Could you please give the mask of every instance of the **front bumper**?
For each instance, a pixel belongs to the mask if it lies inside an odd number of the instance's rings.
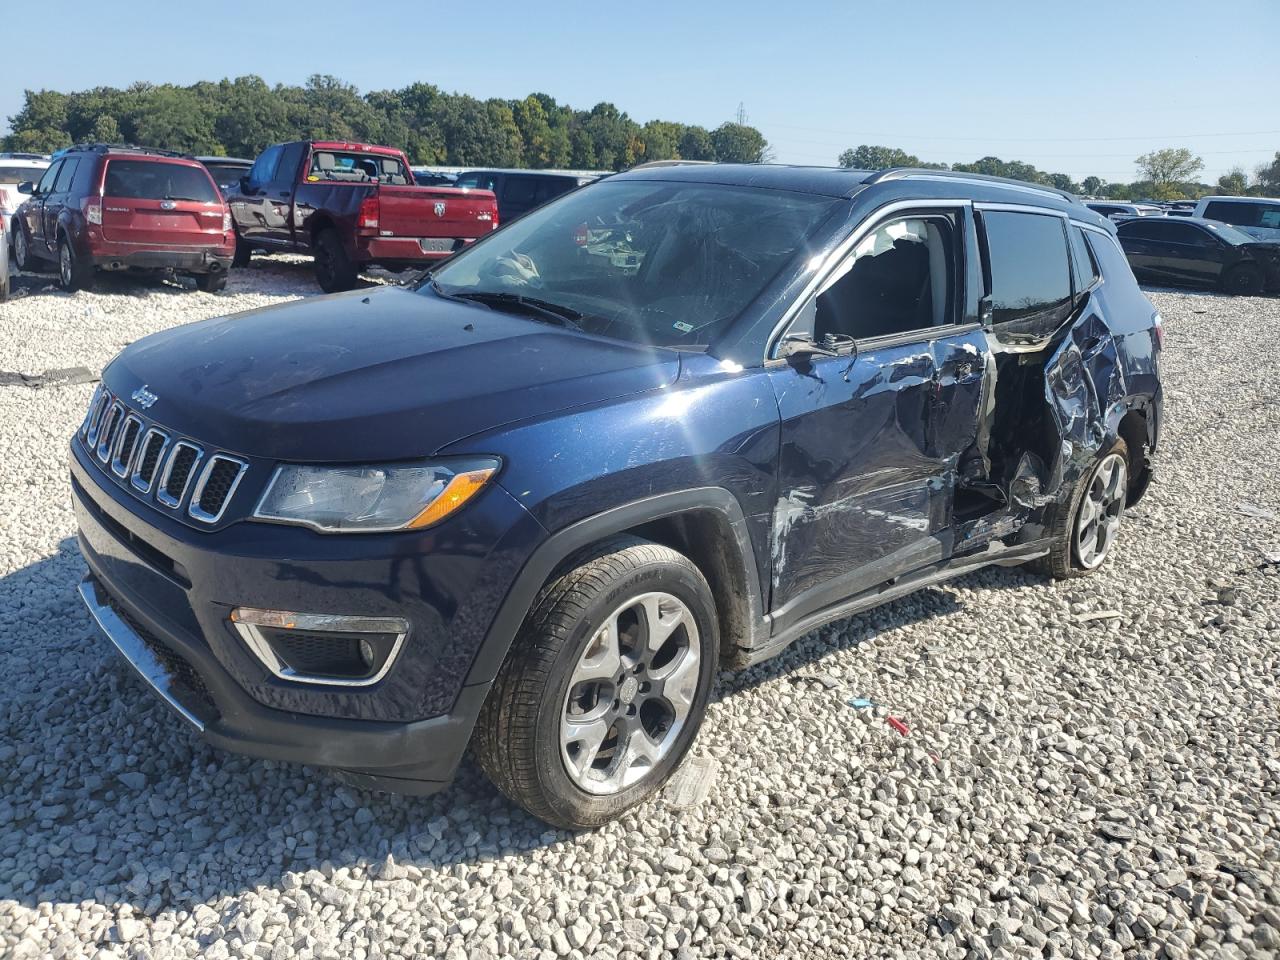
[[[196,532],[109,482],[78,441],[72,442],[72,498],[79,528],[79,545],[90,572],[80,592],[95,619],[150,687],[211,744],[244,754],[345,770],[366,784],[404,792],[429,792],[448,784],[463,753],[490,683],[466,681],[470,666],[489,629],[493,613],[532,543],[536,521],[500,489],[464,517],[412,536],[327,537],[298,528],[239,522],[219,531]],[[234,604],[334,614],[401,615],[412,624],[405,647],[385,678],[365,688],[312,687],[275,676],[248,650],[227,619]]]

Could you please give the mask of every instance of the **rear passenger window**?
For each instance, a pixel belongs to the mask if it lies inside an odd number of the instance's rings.
[[[1247,202],[1225,201],[1216,201],[1206,204],[1205,218],[1238,226],[1259,226],[1260,205]]]
[[[62,193],[68,190],[80,162],[79,158],[70,158],[65,161],[57,177],[53,190],[54,193]]]
[[[522,176],[511,176],[506,181],[502,198],[505,202],[515,204],[532,204],[537,188],[537,178]]]
[[[810,333],[817,342],[828,334],[863,339],[894,335],[954,323],[957,230],[954,219],[942,215],[898,218],[885,223],[859,241],[850,257],[827,279],[819,293],[797,320],[796,331]]]
[[[1072,225],[1069,231],[1071,239],[1075,282],[1075,288],[1077,292],[1082,292],[1088,289],[1099,277],[1098,269],[1080,227]]]
[[[1072,298],[1070,269],[1063,219],[1057,216],[1005,211],[982,211],[987,253],[987,265],[994,331],[999,338],[1017,340],[1038,339],[1052,334],[1070,312]]]
[[[280,144],[270,147],[259,156],[252,166],[248,176],[249,180],[252,184],[260,186],[272,182],[283,148]]]

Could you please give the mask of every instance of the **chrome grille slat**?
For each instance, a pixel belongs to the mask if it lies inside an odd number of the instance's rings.
[[[203,450],[193,443],[184,440],[174,443],[172,449],[167,458],[156,491],[156,500],[171,509],[176,509],[181,505],[202,458]],[[170,489],[175,471],[183,471],[183,454],[189,450],[193,455],[186,464],[184,473],[180,472],[180,488],[176,492]]]
[[[200,525],[213,525],[222,520],[250,464],[246,459],[216,450],[208,450],[195,440],[174,438],[167,430],[148,420],[99,382],[77,434],[91,460],[98,461],[104,474],[118,480],[125,488],[155,507],[179,511]]]
[[[111,462],[111,469],[118,476],[122,478],[127,476],[131,468],[134,454],[137,448],[137,441],[142,429],[142,421],[137,415],[129,414],[124,419],[118,433]]]
[[[99,427],[99,433],[96,454],[98,460],[105,464],[109,460],[114,442],[116,430],[123,416],[124,409],[122,404],[117,399],[108,408]]]
[[[218,521],[231,500],[248,465],[245,461],[223,454],[215,454],[209,458],[200,475],[192,494],[188,512],[193,518],[208,523],[214,523]],[[225,491],[210,489],[210,481],[216,477],[219,488],[225,484]],[[222,476],[217,477],[217,468],[226,464],[229,469],[223,471]],[[211,495],[208,503],[204,502],[207,490]],[[235,471],[228,481],[226,475],[231,470]]]
[[[144,434],[138,448],[139,452],[129,481],[134,489],[144,494],[150,492],[168,447],[169,437],[166,433],[155,427],[151,427]],[[147,468],[149,453],[153,445],[156,446],[155,456],[151,460],[149,472]]]

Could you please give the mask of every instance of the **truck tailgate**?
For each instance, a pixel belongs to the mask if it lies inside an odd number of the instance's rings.
[[[384,236],[431,238],[480,238],[495,229],[498,223],[496,196],[490,191],[468,190],[450,188],[384,185],[379,186],[379,232]]]

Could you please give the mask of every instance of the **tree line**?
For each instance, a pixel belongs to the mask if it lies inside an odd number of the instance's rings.
[[[744,123],[727,122],[713,129],[661,119],[641,123],[604,101],[587,110],[577,109],[538,92],[519,100],[479,99],[419,82],[400,89],[360,93],[356,87],[330,75],[312,75],[304,85],[269,85],[257,75],[189,85],[137,83],[127,88],[99,87],[78,92],[26,91],[23,107],[12,118],[3,149],[46,153],[77,142],[127,142],[196,154],[253,157],[270,144],[297,139],[318,138],[371,142],[404,148],[413,164],[619,170],[650,160],[675,159],[756,162],[766,159],[769,147],[760,131]]]
[[[868,145],[844,150],[836,160],[840,166],[857,169],[878,170],[896,166],[908,166],[992,175],[1051,186],[1073,193],[1118,200],[1162,200],[1195,199],[1205,195],[1280,195],[1280,152],[1269,162],[1258,167],[1251,176],[1238,166],[1220,177],[1214,185],[1194,179],[1204,167],[1203,160],[1185,148],[1168,148],[1141,155],[1134,160],[1139,177],[1130,183],[1109,183],[1097,176],[1090,176],[1077,183],[1067,174],[1041,171],[1031,164],[988,156],[970,163],[928,163],[898,148]]]

